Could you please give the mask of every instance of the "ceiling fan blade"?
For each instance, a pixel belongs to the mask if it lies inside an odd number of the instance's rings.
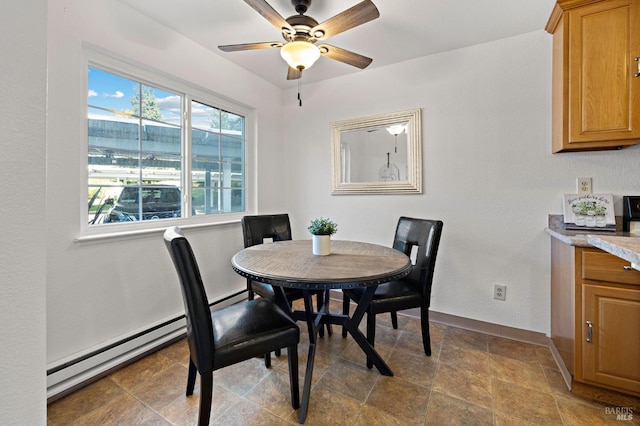
[[[312,29],[310,34],[317,34],[320,30],[324,35],[315,38],[322,40],[378,18],[380,14],[376,6],[369,0],[365,0],[321,23]]]
[[[372,59],[362,55],[340,48],[325,44],[323,44],[318,46],[322,55],[331,59],[335,60],[363,69],[367,67],[372,61]]]
[[[293,80],[300,79],[303,72],[295,68],[289,67],[288,66],[287,80]]]
[[[229,52],[249,50],[253,50],[269,48],[277,48],[282,47],[283,43],[277,42],[263,42],[259,43],[248,43],[244,44],[222,45],[217,47],[224,52]]]
[[[266,19],[275,27],[280,31],[286,28],[293,31],[291,27],[283,17],[270,5],[264,0],[244,0],[244,1]]]

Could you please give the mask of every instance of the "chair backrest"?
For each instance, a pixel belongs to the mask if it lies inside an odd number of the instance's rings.
[[[263,243],[264,238],[270,238],[274,241],[292,240],[290,221],[288,214],[276,214],[274,215],[262,215],[244,216],[242,219],[242,225],[244,241],[244,248]]]
[[[207,372],[213,371],[214,347],[214,338],[211,314],[207,297],[196,260],[190,244],[179,227],[175,226],[166,230],[164,234],[164,241],[179,277],[181,291],[183,296],[187,328],[187,338],[189,346],[191,359],[201,374]]]
[[[415,264],[411,273],[403,279],[421,291],[426,306],[429,306],[431,287],[437,254],[443,226],[443,222],[438,220],[431,220],[400,217],[397,227],[393,244],[393,248],[411,256],[413,247],[418,247],[415,259]]]

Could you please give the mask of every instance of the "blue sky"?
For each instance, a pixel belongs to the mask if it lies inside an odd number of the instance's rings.
[[[88,92],[88,99],[89,105],[108,109],[114,112],[129,112],[133,109],[130,101],[139,86],[135,81],[95,68],[89,67]],[[179,94],[171,93],[154,87],[154,93],[164,121],[174,124],[180,124],[181,99]],[[96,110],[91,111],[93,114]]]
[[[89,114],[90,118],[114,119],[114,116],[126,120],[132,110],[131,99],[139,89],[139,85],[133,80],[108,72],[89,66],[88,91],[88,102],[90,106],[103,108],[112,112],[112,114],[90,107]],[[162,121],[175,125],[180,125],[181,101],[181,95],[153,87],[153,91],[162,116]],[[197,102],[192,102],[191,111],[192,125],[197,128],[210,131],[213,114],[218,114],[220,110]]]

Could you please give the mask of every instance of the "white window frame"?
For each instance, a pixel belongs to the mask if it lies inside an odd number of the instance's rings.
[[[185,228],[205,227],[239,222],[242,217],[255,211],[256,192],[253,178],[256,166],[252,154],[255,150],[255,130],[256,114],[254,110],[229,100],[211,91],[167,74],[132,62],[121,60],[91,49],[85,49],[86,59],[84,63],[82,101],[84,114],[83,123],[81,174],[80,215],[80,233],[76,240],[78,242],[158,232],[175,225]],[[90,226],[86,195],[88,190],[88,103],[87,99],[88,87],[88,67],[95,67],[155,87],[180,94],[183,98],[182,159],[182,188],[184,217],[173,219],[151,220]],[[189,120],[192,101],[203,103],[245,117],[244,176],[244,199],[245,211],[192,216],[189,210],[185,208],[185,197],[190,197],[192,187],[191,178],[191,129]]]

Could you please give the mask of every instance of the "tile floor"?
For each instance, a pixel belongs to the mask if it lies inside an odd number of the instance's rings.
[[[394,371],[394,377],[381,376],[375,369],[366,369],[364,356],[351,337],[343,339],[338,328],[331,337],[321,338],[317,350],[307,425],[567,425],[640,424],[640,399],[610,392],[602,392],[580,387],[573,393],[568,391],[548,348],[435,323],[431,325],[433,356],[423,356],[419,320],[399,314],[399,330],[392,330],[389,315],[378,315],[376,348]],[[185,397],[189,347],[182,340],[48,405],[48,425],[194,425],[197,421],[199,385],[191,398]],[[211,425],[280,425],[297,424],[298,411],[291,408],[285,350],[269,369],[257,358],[215,372]],[[633,408],[633,421],[622,422],[607,418],[607,406]],[[301,386],[303,381],[308,338],[303,329],[299,346]]]

